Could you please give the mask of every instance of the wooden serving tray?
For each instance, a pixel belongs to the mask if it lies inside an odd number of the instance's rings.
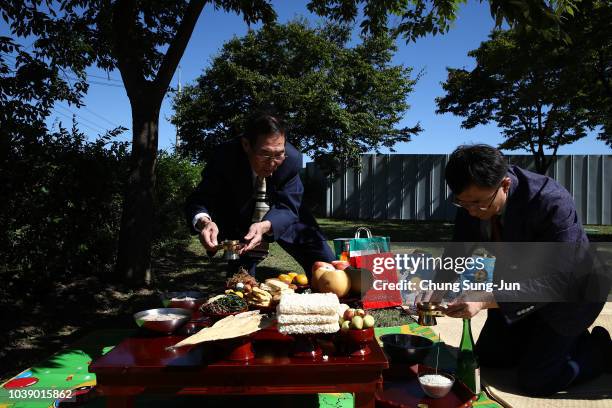
[[[450,392],[443,398],[436,399],[428,397],[422,390],[417,378],[417,365],[394,364],[388,369],[383,371],[383,377],[384,381],[382,386],[376,393],[376,407],[383,408],[415,408],[419,404],[423,404],[429,408],[459,408],[472,407],[473,402],[477,400],[477,396],[472,393],[464,384],[456,380]]]

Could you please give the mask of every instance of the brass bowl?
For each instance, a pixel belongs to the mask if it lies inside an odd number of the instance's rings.
[[[156,309],[151,309],[139,312],[134,314],[134,319],[137,325],[153,331],[170,334],[186,323],[191,319],[192,311],[187,309],[179,308],[158,308]],[[152,317],[163,318],[164,315],[169,315],[169,314],[182,316],[178,318],[171,318],[164,320],[148,320],[147,317]]]

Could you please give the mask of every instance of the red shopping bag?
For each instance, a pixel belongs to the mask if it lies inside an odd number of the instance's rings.
[[[390,307],[401,306],[402,302],[401,292],[398,287],[398,273],[396,268],[394,255],[388,252],[384,253],[372,254],[358,256],[350,258],[350,263],[361,272],[361,284],[362,300],[364,309],[378,309]]]

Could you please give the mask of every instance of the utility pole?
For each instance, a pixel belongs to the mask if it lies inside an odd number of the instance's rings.
[[[177,92],[178,96],[180,96],[181,90],[181,67],[179,64],[177,68],[178,72],[178,81]],[[177,124],[176,128],[175,147],[175,152],[178,150],[180,143],[179,129],[179,125]]]

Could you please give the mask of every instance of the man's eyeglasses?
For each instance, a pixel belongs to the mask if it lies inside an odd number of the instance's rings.
[[[280,162],[284,161],[287,156],[285,153],[281,153],[283,154],[274,155],[256,154],[255,154],[258,158],[265,161],[269,161]]]
[[[490,208],[494,201],[502,185],[499,185],[495,192],[491,197],[481,201],[477,202],[463,202],[459,200],[454,197],[452,201],[452,204],[457,207],[462,208],[468,209],[476,208],[481,211],[486,211]],[[488,205],[484,206],[480,203],[485,202],[485,204],[488,200]]]

